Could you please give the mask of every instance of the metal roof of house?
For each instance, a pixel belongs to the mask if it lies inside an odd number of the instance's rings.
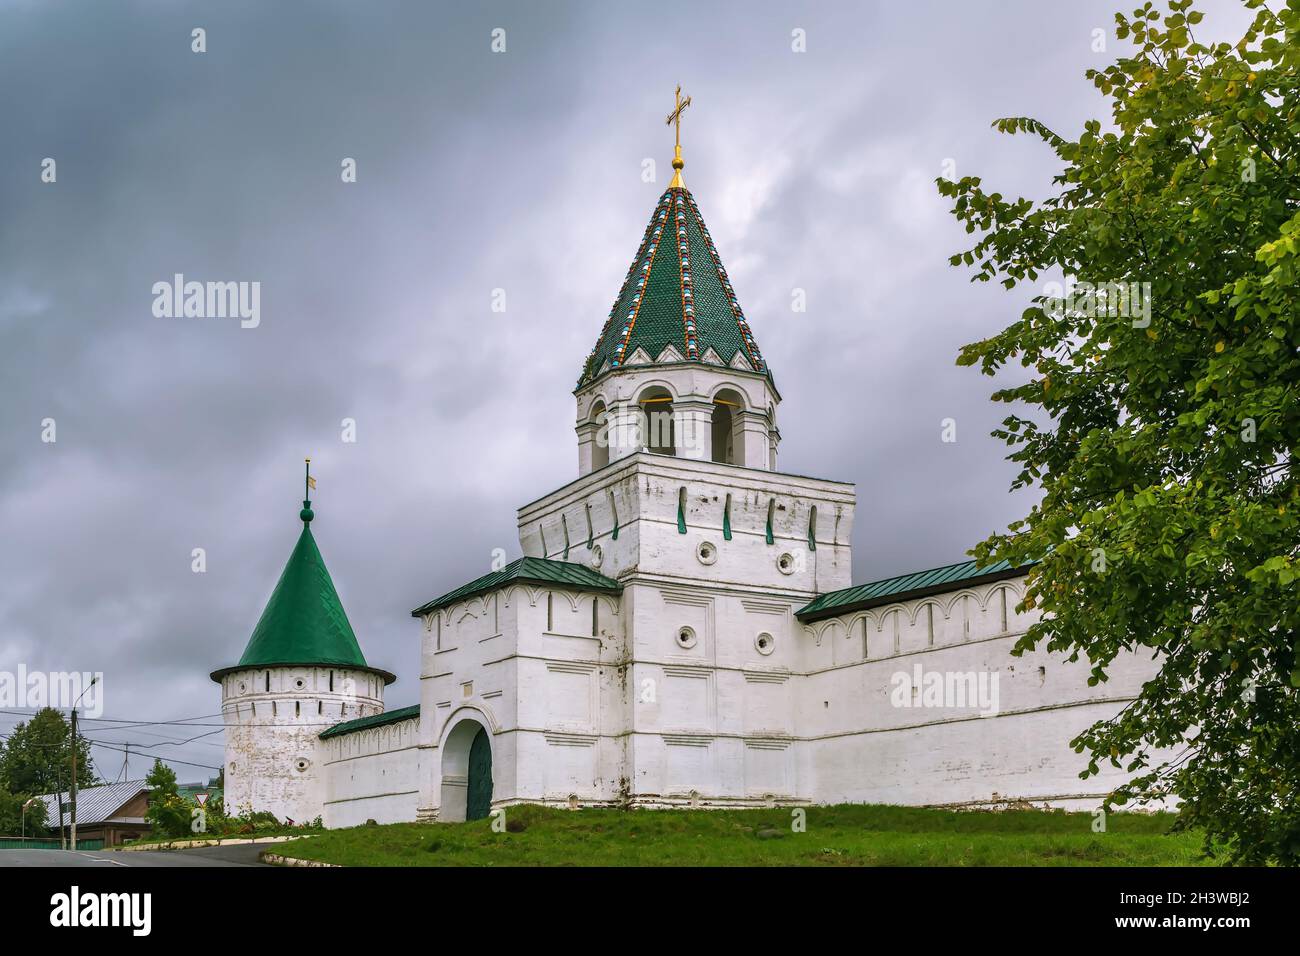
[[[575,590],[617,594],[622,592],[622,585],[615,580],[604,576],[584,565],[535,557],[522,557],[501,569],[483,576],[413,610],[412,616],[419,617],[473,596],[495,590],[509,583],[516,582],[559,586]]]
[[[1016,576],[1025,572],[1029,565],[1015,567],[1005,560],[981,567],[975,559],[968,561],[867,583],[820,595],[810,603],[796,611],[796,617],[805,622],[849,612],[948,591],[957,587],[983,583]]]
[[[408,719],[420,717],[420,705],[414,705],[366,717],[356,718],[333,725],[319,734],[319,739],[325,739],[362,730],[388,725]]]
[[[143,779],[80,789],[77,796],[77,821],[79,826],[105,822],[112,817],[126,804],[141,792],[149,789]],[[45,794],[40,796],[47,810],[47,825],[51,827],[60,826],[58,809],[61,800],[66,805],[70,802],[70,794],[66,790],[61,794]],[[70,825],[70,813],[63,813],[62,825]]]

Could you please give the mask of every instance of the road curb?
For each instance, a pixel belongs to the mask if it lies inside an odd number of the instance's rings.
[[[294,867],[339,868],[340,865],[320,861],[289,857],[264,851],[259,856],[260,861],[267,864]]]
[[[110,848],[116,852],[145,852],[163,850],[170,850],[265,843],[267,844],[284,842],[297,839],[306,839],[314,834],[282,835],[265,837],[197,840],[184,840],[155,843],[144,845],[132,845]]]

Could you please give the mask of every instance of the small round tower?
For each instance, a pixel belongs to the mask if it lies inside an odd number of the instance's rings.
[[[222,687],[222,710],[226,726],[224,807],[231,813],[268,811],[282,821],[309,822],[323,813],[325,772],[318,759],[319,733],[338,722],[382,713],[385,686],[395,680],[394,674],[367,665],[310,529],[314,515],[307,495],[300,515],[304,528],[238,664],[215,671],[210,676]]]

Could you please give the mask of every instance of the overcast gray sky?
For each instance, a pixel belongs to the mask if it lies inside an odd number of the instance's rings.
[[[495,547],[518,556],[514,509],[577,476],[572,390],[670,172],[672,133],[664,124],[676,82],[694,99],[682,125],[686,175],[782,394],[780,470],[856,482],[855,582],[961,561],[968,547],[1027,510],[1029,498],[1007,494],[1013,471],[988,431],[1007,411],[987,401],[992,382],[953,363],[960,345],[998,330],[1024,308],[1028,295],[975,284],[945,260],[968,243],[933,187],[946,159],[1006,193],[1042,197],[1056,166],[1041,143],[991,131],[995,117],[1031,114],[1067,136],[1109,110],[1083,74],[1126,48],[1112,34],[1118,0],[850,3],[510,3],[0,2],[0,669],[105,671],[105,717],[164,720],[219,713],[219,692],[207,673],[237,660],[299,532],[302,458],[314,458],[317,539],[369,662],[397,672],[390,707],[418,701],[419,626],[408,610],[487,571]],[[261,282],[261,322],[154,317],[152,285],[178,272],[195,279]],[[1235,37],[1244,13],[1227,0],[1207,5],[1201,40]],[[110,733],[98,724],[94,737],[152,745],[201,732],[162,726]],[[220,735],[156,752],[216,768],[221,762]],[[100,774],[115,777],[122,756],[99,750]],[[943,418],[957,420],[957,443],[939,441]],[[191,52],[192,28],[206,28],[207,53]],[[357,160],[358,182],[340,182],[344,157]],[[341,419],[356,419],[356,444],[341,442]],[[206,549],[207,573],[191,572],[191,551]],[[806,289],[807,312],[791,312],[792,289]],[[507,312],[490,311],[493,289],[506,289]],[[40,181],[44,158],[56,159],[57,182]],[[658,181],[642,182],[643,159],[658,161]],[[491,52],[492,29],[505,29],[506,52]],[[56,420],[57,442],[41,441],[45,418]],[[792,51],[793,30],[806,31],[806,53]],[[205,777],[203,769],[178,766],[182,780]]]

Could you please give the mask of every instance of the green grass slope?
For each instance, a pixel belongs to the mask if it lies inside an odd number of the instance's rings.
[[[400,824],[327,831],[310,839],[280,845],[277,854],[350,866],[1175,866],[1204,865],[1199,833],[1168,833],[1176,817],[1171,814],[1110,814],[1104,833],[1094,833],[1092,814],[1035,810],[951,811],[888,806],[846,805],[807,808],[804,832],[796,831],[796,815],[789,809],[735,810],[565,810],[525,805],[505,808],[505,832],[494,831],[490,819],[458,824]]]

